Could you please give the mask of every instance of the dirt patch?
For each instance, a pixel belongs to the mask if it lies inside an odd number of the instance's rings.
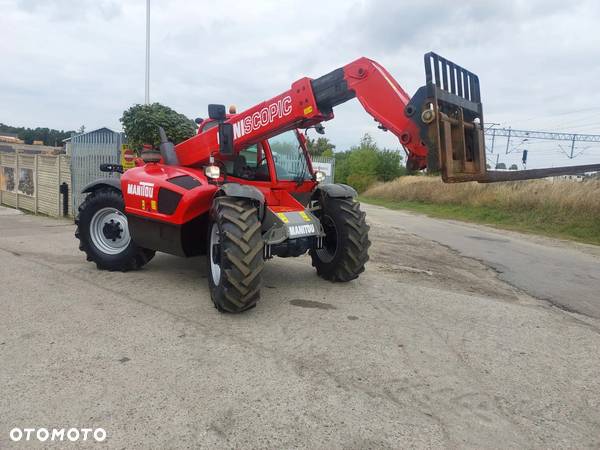
[[[408,283],[460,292],[475,293],[491,297],[513,300],[517,300],[518,296],[512,287],[497,278],[497,273],[479,261],[462,256],[452,249],[432,241],[426,240],[403,231],[397,227],[385,228],[375,223],[370,223],[371,227],[370,236],[372,246],[370,250],[370,265],[383,273],[391,274]]]
[[[305,308],[311,308],[327,310],[337,309],[336,307],[328,303],[302,299],[292,299],[289,303],[294,306]]]

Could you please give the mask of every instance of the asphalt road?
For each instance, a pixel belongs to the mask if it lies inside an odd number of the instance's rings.
[[[554,304],[565,309],[600,319],[600,247],[544,238],[539,236],[508,232],[461,222],[444,220],[437,220],[399,211],[392,215],[384,208],[365,204],[370,220],[382,226],[387,225],[422,238],[432,240],[459,252],[463,256],[477,259],[498,272],[499,278],[537,298],[545,299]]]
[[[13,215],[0,208],[0,448],[14,447],[8,432],[15,427],[102,427],[109,433],[106,441],[111,448],[247,448],[365,448],[436,447],[501,448],[600,447],[600,321],[593,316],[568,312],[512,286],[485,264],[450,248],[438,236],[420,237],[407,223],[429,234],[442,222],[368,206],[373,245],[368,269],[358,280],[345,284],[332,284],[317,278],[307,257],[272,260],[265,267],[263,296],[257,308],[241,315],[221,315],[212,307],[206,284],[204,258],[186,260],[161,254],[141,271],[128,273],[99,272],[77,249],[72,223],[27,215]],[[442,230],[446,238],[463,227],[467,236],[498,232],[448,222]],[[545,244],[535,243],[551,252],[556,246],[578,252],[580,248],[560,243]],[[511,248],[499,242],[469,239],[492,246]],[[512,242],[516,235],[499,233]]]

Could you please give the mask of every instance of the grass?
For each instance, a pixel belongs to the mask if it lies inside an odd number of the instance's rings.
[[[395,209],[403,209],[423,213],[433,217],[460,220],[484,224],[512,230],[528,232],[600,245],[600,181],[581,182],[540,180],[525,182],[482,184],[473,183],[445,184],[438,179],[430,177],[402,177],[391,182],[377,185],[367,190],[361,197],[361,201]]]

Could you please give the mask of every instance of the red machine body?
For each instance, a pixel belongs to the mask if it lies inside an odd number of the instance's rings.
[[[250,146],[256,145],[258,161],[264,159],[268,171],[262,180],[245,179],[229,174],[217,181],[208,179],[203,169],[213,161],[231,161],[234,156],[219,153],[219,127],[215,120],[209,119],[202,122],[197,135],[175,146],[177,164],[165,164],[163,159],[128,170],[121,176],[121,188],[132,234],[139,245],[167,252],[189,256],[203,251],[202,242],[189,235],[194,234],[202,237],[210,208],[223,183],[234,183],[254,187],[263,195],[265,208],[274,214],[305,210],[317,185],[306,145],[306,137],[296,131],[297,144],[303,153],[310,177],[300,180],[280,179],[269,139],[291,130],[307,128],[332,119],[334,106],[356,97],[368,113],[380,123],[380,127],[395,134],[408,153],[411,168],[420,169],[426,166],[428,150],[421,138],[419,127],[405,112],[411,98],[386,70],[377,63],[366,58],[360,58],[317,79],[302,78],[293,83],[289,90],[239,113],[227,115],[222,122],[230,123],[233,128],[233,155],[239,154]],[[193,233],[185,228],[195,229]]]

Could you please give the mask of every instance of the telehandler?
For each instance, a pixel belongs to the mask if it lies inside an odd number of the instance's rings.
[[[324,174],[313,169],[302,130],[313,128],[322,133],[322,122],[334,119],[333,108],[355,97],[383,129],[393,133],[407,152],[407,169],[439,172],[445,182],[479,181],[484,182],[534,178],[599,169],[600,165],[504,172],[486,171],[483,118],[479,81],[476,75],[434,53],[426,53],[425,58],[426,84],[410,97],[384,67],[369,59],[361,58],[316,79],[302,78],[293,83],[289,90],[239,113],[214,104],[208,107],[208,119],[200,121],[197,135],[177,145],[170,143],[162,128],[160,151],[144,151],[137,167],[124,171],[120,165],[102,164],[101,171],[122,173],[120,178],[99,179],[85,187],[86,199],[80,207],[76,221],[80,249],[102,270],[123,271],[139,269],[152,259],[156,251],[187,257],[206,254],[209,286],[212,300],[220,312],[240,313],[254,307],[259,299],[264,261],[274,257],[296,257],[308,252],[318,275],[333,282],[347,282],[358,277],[369,258],[369,229],[353,188],[343,184],[323,184]]]

